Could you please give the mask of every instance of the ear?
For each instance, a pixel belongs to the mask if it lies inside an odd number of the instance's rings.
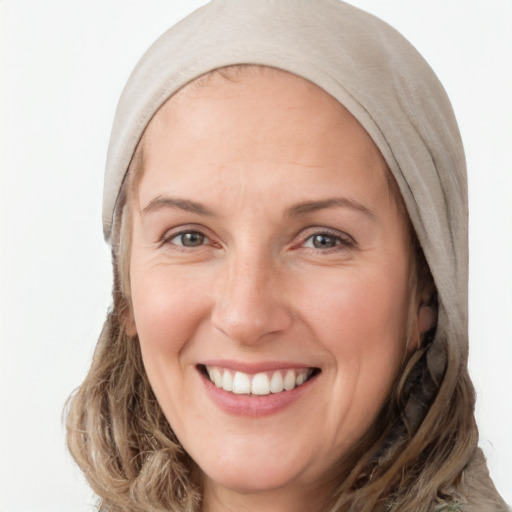
[[[435,325],[436,317],[436,313],[433,307],[426,304],[420,304],[417,314],[417,328],[420,336],[422,336],[427,332]]]
[[[420,348],[424,337],[427,332],[435,326],[437,319],[437,312],[432,300],[432,294],[424,292],[421,296],[417,307],[416,316],[414,320],[412,332],[409,342],[409,350],[415,350]]]
[[[408,346],[408,351],[411,352],[420,348],[425,334],[436,325],[437,317],[437,311],[433,299],[433,295],[436,291],[431,289],[427,291],[424,291],[418,299],[416,311],[412,322]]]
[[[420,339],[431,329],[436,326],[437,318],[437,299],[436,301],[437,293],[432,276],[429,274],[430,278],[425,282],[419,298],[417,312],[417,327]]]

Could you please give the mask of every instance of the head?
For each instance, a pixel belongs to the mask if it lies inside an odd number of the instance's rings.
[[[119,269],[123,327],[129,337],[138,339],[145,371],[162,411],[181,444],[199,467],[203,485],[245,492],[271,491],[288,486],[324,496],[333,479],[352,470],[352,459],[384,433],[376,424],[386,405],[398,402],[399,378],[435,323],[433,284],[393,177],[377,147],[358,121],[336,100],[308,81],[277,69],[243,66],[210,73],[180,90],[157,112],[144,133],[127,177],[125,213],[120,215],[120,253],[125,255]],[[237,371],[262,380],[261,398],[218,391],[211,381],[226,388]],[[308,379],[292,392],[270,393],[270,381],[285,378],[289,370]]]
[[[441,476],[434,469],[454,445],[455,424],[467,421],[468,436],[460,453],[472,447],[471,421],[462,411],[425,435],[453,403],[438,401],[443,394],[456,395],[442,387],[448,363],[444,344],[433,338],[437,322],[437,290],[417,238],[424,238],[394,165],[400,153],[391,158],[380,136],[350,104],[321,84],[269,66],[234,66],[200,75],[183,85],[152,114],[130,157],[131,163],[117,199],[112,232],[115,280],[114,304],[89,377],[89,399],[111,421],[108,432],[118,450],[105,473],[125,482],[126,489],[113,498],[112,487],[89,472],[101,494],[132,510],[181,503],[193,511],[201,497],[212,503],[232,493],[281,497],[283,488],[299,499],[305,494],[315,497],[318,508],[370,510],[381,499],[420,500],[458,473],[462,458]],[[421,487],[412,481],[420,470],[426,472]],[[107,394],[98,389],[99,381],[111,383]],[[93,445],[110,446],[100,433]],[[82,462],[92,467],[94,458],[90,453]],[[80,421],[87,421],[84,409]]]

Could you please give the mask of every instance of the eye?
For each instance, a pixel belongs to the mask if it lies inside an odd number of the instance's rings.
[[[168,239],[169,242],[175,245],[186,247],[198,247],[207,243],[209,243],[208,237],[202,233],[197,231],[187,231],[175,235]]]
[[[339,234],[335,234],[328,232],[317,232],[305,239],[303,243],[303,247],[317,249],[331,249],[337,247],[337,246],[348,247],[352,246],[353,244],[352,240],[347,236],[344,237]]]

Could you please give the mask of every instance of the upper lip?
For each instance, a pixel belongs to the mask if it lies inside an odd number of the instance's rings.
[[[295,362],[277,361],[248,362],[233,360],[227,360],[224,359],[220,360],[214,360],[202,361],[200,365],[212,367],[217,367],[229,369],[233,371],[238,371],[249,374],[253,374],[270,371],[293,369],[316,368],[315,366]]]

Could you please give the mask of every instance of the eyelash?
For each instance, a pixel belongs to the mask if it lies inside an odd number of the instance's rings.
[[[355,247],[355,241],[348,235],[337,231],[324,228],[320,229],[314,228],[316,230],[302,240],[300,245],[305,248],[326,253],[349,249]],[[308,247],[304,245],[311,240],[312,245],[315,237],[323,237],[335,239],[335,245],[331,247],[327,247],[322,249],[317,247],[312,246]]]
[[[178,250],[183,251],[187,251],[202,247],[207,244],[203,243],[196,246],[191,245],[191,246],[184,245],[183,243],[176,243],[172,241],[179,237],[183,237],[186,235],[197,235],[204,238],[204,242],[210,243],[211,245],[218,246],[218,244],[211,243],[211,238],[207,236],[204,232],[198,229],[182,229],[181,231],[177,232],[170,233],[162,238],[162,245],[168,244],[174,246]]]
[[[308,250],[317,251],[324,253],[328,253],[352,248],[356,246],[355,241],[348,235],[337,231],[324,228],[310,228],[315,230],[301,240],[300,243],[294,246],[296,248],[304,248]],[[186,252],[208,245],[219,248],[220,244],[211,241],[213,240],[201,230],[191,228],[189,229],[183,229],[178,232],[170,233],[162,239],[162,245],[172,245],[175,250]],[[202,243],[196,246],[192,245],[188,246],[181,243],[176,243],[172,240],[186,235],[197,235],[204,238]],[[313,244],[313,238],[322,237],[331,238],[335,240],[335,245],[331,247],[320,248],[312,246],[305,245],[309,240]]]

